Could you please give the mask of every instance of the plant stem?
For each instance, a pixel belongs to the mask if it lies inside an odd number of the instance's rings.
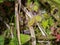
[[[18,3],[16,1],[15,6],[15,11],[16,23],[17,34],[19,43],[19,45],[21,45],[20,36],[20,31],[19,24],[19,20],[18,9]]]
[[[31,25],[29,28],[31,35],[32,45],[36,45],[36,39],[33,27]]]

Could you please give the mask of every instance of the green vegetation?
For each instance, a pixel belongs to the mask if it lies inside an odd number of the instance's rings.
[[[59,45],[60,43],[56,44],[53,44],[54,41],[54,43],[57,42],[55,43],[59,42],[60,38],[60,0],[17,0],[19,1],[15,0],[0,0],[0,45],[40,45],[41,41],[39,44],[38,40],[43,41],[48,41],[52,42],[51,45]],[[43,45],[42,43],[41,45]],[[56,41],[57,40],[59,41]]]

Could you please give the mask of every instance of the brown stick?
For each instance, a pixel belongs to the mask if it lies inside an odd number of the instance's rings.
[[[36,39],[34,30],[32,26],[29,27],[29,28],[31,35],[31,39],[32,45],[36,45]]]
[[[20,36],[20,31],[19,24],[19,20],[18,9],[18,3],[16,1],[15,6],[15,13],[16,23],[17,33],[19,44],[20,45],[21,45]]]

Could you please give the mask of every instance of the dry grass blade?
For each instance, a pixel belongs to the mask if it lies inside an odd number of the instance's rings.
[[[20,31],[19,24],[19,20],[18,9],[18,3],[16,1],[15,6],[15,11],[16,23],[17,33],[19,44],[20,45],[21,45],[20,36]]]

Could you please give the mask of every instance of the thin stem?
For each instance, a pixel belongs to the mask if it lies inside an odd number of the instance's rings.
[[[18,3],[16,1],[15,6],[15,11],[16,23],[17,33],[19,44],[20,45],[21,45],[20,36],[20,31],[19,24],[19,20],[18,9]]]
[[[32,26],[29,27],[29,28],[31,35],[32,45],[36,45],[36,39],[34,30]]]

